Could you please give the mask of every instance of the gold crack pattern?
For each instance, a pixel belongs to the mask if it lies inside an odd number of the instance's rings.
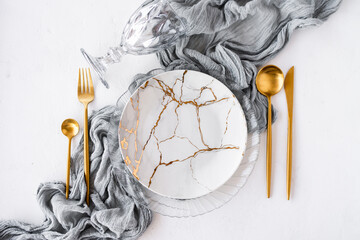
[[[192,100],[183,101],[183,88],[187,71],[184,71],[181,79],[179,78],[175,79],[174,83],[171,87],[161,80],[156,78],[152,78],[158,86],[151,85],[148,80],[137,92],[136,101],[132,98],[130,98],[131,106],[136,113],[136,127],[129,129],[123,126],[120,120],[119,128],[128,134],[120,141],[121,148],[127,150],[129,146],[129,138],[134,135],[134,155],[131,159],[127,154],[124,158],[126,165],[131,166],[133,176],[139,180],[138,171],[145,151],[151,139],[154,138],[159,154],[159,162],[153,170],[152,174],[148,182],[148,187],[150,187],[153,179],[159,167],[164,166],[165,167],[175,163],[178,163],[190,160],[190,166],[193,179],[206,188],[207,188],[198,181],[194,175],[192,165],[192,160],[196,158],[198,155],[214,151],[219,151],[235,149],[239,149],[239,147],[229,144],[223,145],[223,140],[228,128],[228,119],[232,109],[235,104],[233,103],[227,114],[225,130],[222,137],[220,146],[216,147],[211,147],[205,142],[201,126],[200,108],[231,99],[235,99],[235,95],[218,99],[212,88],[209,87],[213,81],[200,89],[197,97]],[[161,103],[162,108],[154,123],[144,144],[141,149],[140,155],[137,159],[138,151],[138,146],[137,137],[139,125],[140,109],[140,92],[149,87],[151,87],[162,91],[163,95]],[[178,108],[185,105],[191,105],[195,107],[196,113],[196,117],[198,124],[198,129],[203,147],[197,146],[187,137],[177,135],[177,130],[180,121],[178,113]],[[168,161],[164,161],[160,145],[175,138],[182,139],[188,141],[196,150],[193,154],[181,159],[175,159]],[[158,127],[163,115],[170,103],[177,103],[174,111],[177,121],[172,136],[169,137],[160,141],[156,135],[157,126]],[[199,101],[205,91],[210,91],[213,99],[200,103]],[[177,99],[174,89],[178,82],[181,82],[180,91],[180,95]],[[199,89],[191,89],[195,91]]]

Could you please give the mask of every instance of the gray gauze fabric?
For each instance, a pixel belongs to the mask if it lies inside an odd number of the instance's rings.
[[[180,16],[185,18],[189,26],[188,35],[177,43],[175,47],[160,52],[158,56],[164,70],[181,69],[197,70],[211,75],[226,84],[239,99],[244,93],[251,99],[261,130],[266,127],[267,100],[257,92],[254,81],[258,67],[266,63],[283,48],[292,33],[296,28],[320,24],[339,8],[340,0],[261,0],[243,1],[207,0],[175,0],[170,3]],[[36,226],[15,221],[0,221],[0,239],[136,239],[144,232],[151,221],[152,215],[146,206],[144,196],[138,184],[126,169],[120,155],[117,134],[117,128],[123,105],[108,106],[92,114],[89,120],[90,127],[91,195],[90,208],[85,203],[86,187],[83,172],[83,154],[82,140],[72,156],[71,178],[72,186],[69,200],[65,200],[65,188],[63,183],[49,183],[41,184],[38,190],[37,197],[46,219],[42,225]],[[160,71],[154,70],[146,74],[138,74],[129,88],[131,93],[146,79]]]
[[[167,71],[179,69],[197,70],[208,74],[223,82],[240,99],[243,94],[250,98],[261,130],[266,129],[267,119],[267,99],[257,91],[255,84],[255,78],[259,67],[265,64],[279,52],[289,40],[290,36],[295,29],[320,24],[338,9],[341,0],[256,0],[250,1],[240,0],[236,1],[218,0],[173,0],[171,5],[181,17],[185,18],[189,26],[189,32],[188,37],[182,39],[173,47],[159,53],[158,56],[163,68]],[[149,77],[152,73],[135,76],[140,83]],[[273,111],[273,121],[277,118],[274,110]]]
[[[118,142],[118,127],[122,106],[108,106],[93,113],[89,119],[89,144],[91,167],[91,183],[90,208],[86,204],[86,187],[83,169],[83,139],[76,148],[71,160],[71,185],[69,199],[65,200],[65,186],[63,182],[41,184],[37,193],[37,198],[40,206],[45,215],[46,219],[41,226],[30,225],[15,221],[0,222],[0,239],[118,239],[137,239],[146,229],[151,222],[152,216],[144,201],[144,196],[137,182],[126,169],[125,164],[121,158]]]

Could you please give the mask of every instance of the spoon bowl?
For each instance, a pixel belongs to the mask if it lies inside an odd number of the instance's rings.
[[[271,122],[272,124],[271,96],[277,94],[281,89],[284,83],[284,77],[283,73],[279,67],[273,65],[269,65],[260,69],[256,78],[256,84],[258,91],[262,94],[267,97],[268,101],[268,118],[267,123],[268,121],[267,134],[267,142],[266,165],[266,171],[267,193],[267,197],[270,198],[271,175],[272,155],[272,135]]]
[[[259,72],[256,78],[256,86],[260,93],[267,97],[270,97],[278,93],[281,89],[284,83],[284,77],[283,73],[279,67],[272,65],[268,65],[259,70]]]
[[[79,125],[77,121],[73,119],[67,119],[63,121],[61,128],[63,134],[70,139],[76,135],[79,131]]]

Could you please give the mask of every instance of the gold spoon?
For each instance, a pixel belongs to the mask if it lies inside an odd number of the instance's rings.
[[[256,84],[258,91],[262,94],[267,97],[268,101],[268,119],[267,140],[266,169],[267,191],[267,197],[270,197],[271,173],[271,165],[272,161],[271,157],[272,153],[272,132],[271,125],[272,121],[271,110],[271,96],[277,94],[281,89],[283,85],[284,81],[284,77],[283,73],[279,67],[273,65],[269,65],[260,69],[256,78]]]
[[[79,131],[79,125],[77,121],[73,119],[66,119],[62,124],[61,129],[63,134],[69,139],[68,154],[67,170],[66,189],[66,199],[68,199],[69,191],[70,171],[70,166],[71,146],[71,140]]]

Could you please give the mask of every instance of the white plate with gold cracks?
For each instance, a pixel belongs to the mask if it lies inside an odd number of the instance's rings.
[[[200,197],[214,191],[226,182],[234,173],[242,161],[246,147],[247,135],[247,129],[246,120],[241,106],[236,98],[228,88],[219,81],[208,75],[197,71],[176,70],[163,73],[149,79],[133,93],[123,111],[119,126],[119,137],[121,153],[128,168],[141,184],[160,195],[178,199],[188,199]]]

